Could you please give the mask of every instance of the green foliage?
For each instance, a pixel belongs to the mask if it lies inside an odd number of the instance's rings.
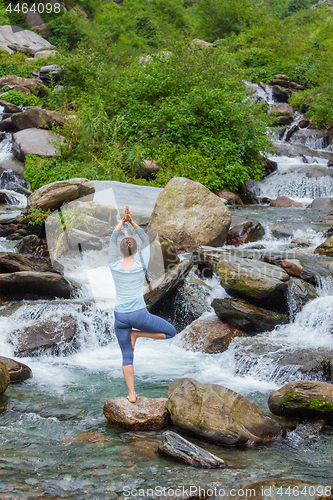
[[[42,105],[42,101],[38,97],[31,93],[24,93],[20,91],[16,90],[13,89],[6,92],[6,94],[4,97],[7,102],[17,105],[28,106],[40,106]]]
[[[32,208],[31,207],[30,212],[27,216],[22,219],[22,221],[27,221],[29,225],[36,226],[36,225],[41,226],[45,223],[45,221],[51,213],[50,209],[45,211],[40,208]]]
[[[11,55],[0,47],[0,78],[6,75],[13,74],[23,77],[31,77],[31,70],[32,66],[30,62],[26,62],[25,60],[27,56],[21,52],[16,52],[15,54]]]
[[[0,0],[0,25],[4,25],[9,24],[9,20],[8,15],[6,11],[6,7],[7,7],[6,3],[4,0]]]

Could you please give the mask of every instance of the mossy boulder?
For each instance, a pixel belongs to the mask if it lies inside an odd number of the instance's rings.
[[[151,228],[157,232],[171,238],[175,245],[177,251],[192,251],[201,245],[222,246],[226,239],[231,220],[231,214],[221,199],[210,191],[200,183],[181,177],[173,177],[168,183],[158,197],[149,222],[148,231]]]
[[[328,256],[332,257],[333,255],[333,236],[331,236],[327,239],[320,245],[314,250],[314,253]]]
[[[4,363],[0,362],[0,395],[4,393],[6,390],[10,382],[10,376],[8,370],[5,365]]]
[[[89,180],[85,178],[73,178],[66,180],[53,182],[43,186],[30,195],[27,202],[28,208],[40,208],[44,210],[50,210],[59,209],[63,203],[76,200],[85,196],[85,201],[89,201],[87,197],[93,198],[95,192],[95,188]]]
[[[180,378],[173,381],[169,388],[168,395],[169,400],[168,407],[173,424],[178,427],[191,432],[215,444],[228,446],[232,445],[245,446],[264,443],[279,439],[283,433],[281,425],[254,403],[237,393],[225,387],[216,384],[202,383],[190,378]]]
[[[333,384],[322,382],[305,380],[305,381],[289,382],[280,389],[272,393],[269,398],[268,403],[270,409],[272,413],[279,416],[305,419],[322,418],[325,422],[333,424]]]

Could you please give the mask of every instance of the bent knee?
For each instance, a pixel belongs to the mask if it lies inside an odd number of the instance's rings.
[[[166,334],[166,338],[168,339],[169,338],[173,338],[176,334],[176,330],[174,326],[172,325],[171,324],[169,330]]]

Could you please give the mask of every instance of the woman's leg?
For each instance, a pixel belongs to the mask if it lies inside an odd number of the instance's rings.
[[[152,314],[145,310],[144,317],[144,322],[140,324],[136,322],[134,324],[133,318],[131,318],[131,323],[134,328],[138,328],[140,330],[132,330],[130,335],[132,348],[134,350],[136,340],[140,337],[146,337],[156,339],[162,339],[171,338],[175,336],[176,332],[175,327],[161,317]]]
[[[137,396],[135,392],[134,385],[133,351],[131,345],[130,335],[131,333],[131,326],[129,326],[127,322],[124,322],[124,317],[122,316],[123,321],[120,321],[115,311],[115,319],[114,324],[116,336],[120,347],[122,352],[123,361],[123,365],[122,369],[126,384],[128,388],[129,394],[128,398],[130,402],[135,403]]]

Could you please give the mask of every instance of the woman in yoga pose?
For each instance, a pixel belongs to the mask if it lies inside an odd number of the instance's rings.
[[[127,206],[122,219],[115,228],[111,236],[110,241],[108,261],[116,287],[116,299],[114,315],[115,319],[114,324],[116,336],[122,352],[123,362],[122,370],[129,392],[128,399],[131,403],[135,403],[137,398],[134,387],[133,354],[136,340],[140,337],[147,337],[157,339],[163,339],[175,337],[176,332],[175,328],[165,320],[148,312],[143,297],[143,284],[150,256],[149,238],[144,231],[132,219]],[[117,253],[117,240],[124,222],[129,222],[133,227],[141,240],[141,258],[136,261],[133,256],[137,253],[137,244],[135,238],[127,237],[120,242],[120,250],[124,258],[122,262],[119,261]]]

